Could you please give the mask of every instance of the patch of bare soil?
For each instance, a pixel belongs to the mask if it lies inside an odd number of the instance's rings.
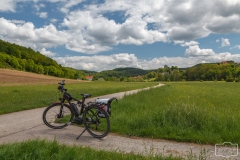
[[[20,85],[33,84],[31,85],[38,84],[55,84],[66,78],[61,78],[49,76],[44,75],[40,74],[33,73],[20,71],[7,69],[0,69],[0,86],[13,85]],[[85,82],[83,81],[75,80],[71,79],[67,79],[68,83],[72,83]]]

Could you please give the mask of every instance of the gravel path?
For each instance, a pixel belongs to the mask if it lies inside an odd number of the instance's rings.
[[[6,143],[17,142],[26,140],[31,139],[44,139],[53,140],[55,139],[61,143],[72,145],[74,144],[84,146],[88,146],[92,147],[96,149],[107,150],[111,150],[123,152],[128,153],[132,152],[137,153],[148,155],[149,154],[156,154],[180,156],[186,158],[192,155],[196,155],[197,157],[202,153],[200,152],[206,150],[207,159],[224,159],[221,157],[215,157],[215,146],[207,145],[200,145],[192,143],[181,143],[172,141],[162,140],[155,140],[143,138],[130,138],[116,135],[111,133],[106,137],[102,139],[98,139],[94,138],[86,132],[76,141],[76,137],[82,132],[83,128],[77,127],[72,125],[60,130],[51,129],[44,125],[42,121],[42,114],[45,108],[46,107],[41,108],[18,112],[2,115],[0,117],[0,144]],[[115,97],[119,99],[126,95],[133,94],[143,90],[150,89],[146,88],[144,89],[118,93],[97,97],[100,98],[107,98]],[[93,101],[97,98],[91,98],[87,101]],[[240,157],[232,157],[232,159],[240,159]],[[154,87],[159,87],[163,85],[159,84],[160,85]]]

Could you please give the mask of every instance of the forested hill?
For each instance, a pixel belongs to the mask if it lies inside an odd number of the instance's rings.
[[[48,75],[59,77],[62,77],[74,79],[81,78],[85,79],[85,73],[82,71],[71,68],[61,66],[54,60],[38,52],[37,52],[30,48],[28,48],[14,44],[1,40],[0,41],[0,68],[9,68],[24,71],[31,72]]]
[[[126,77],[140,76],[147,74],[149,71],[137,68],[125,67],[127,68],[115,68],[117,69],[103,71],[96,74],[94,76],[95,79],[109,77],[114,77],[119,78],[123,76]]]

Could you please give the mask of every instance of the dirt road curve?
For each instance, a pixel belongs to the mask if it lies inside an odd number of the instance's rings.
[[[157,154],[162,154],[166,155],[173,154],[173,155],[186,157],[192,151],[193,154],[199,155],[201,151],[205,148],[207,152],[208,159],[222,159],[222,157],[215,157],[215,147],[207,145],[201,145],[186,143],[180,143],[172,141],[160,140],[156,140],[137,138],[129,138],[115,135],[110,133],[108,136],[103,139],[97,139],[90,136],[86,131],[79,140],[76,140],[76,137],[80,134],[83,129],[72,125],[60,130],[51,129],[44,125],[42,119],[42,114],[45,107],[41,108],[18,112],[2,115],[0,117],[0,144],[14,142],[22,141],[30,139],[37,139],[35,138],[53,140],[54,138],[61,143],[64,143],[70,145],[74,144],[84,146],[88,146],[92,147],[96,149],[108,150],[112,150],[124,152],[128,153],[131,152],[144,154],[148,154],[152,153]],[[134,91],[123,92],[104,96],[98,97],[101,98],[111,97],[122,98],[124,95],[133,94],[140,91],[138,90],[132,90]],[[87,101],[94,101],[96,98],[91,98]],[[163,86],[160,83],[157,87]]]

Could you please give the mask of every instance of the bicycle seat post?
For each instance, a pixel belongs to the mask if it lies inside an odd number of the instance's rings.
[[[82,104],[86,103],[85,102],[85,98],[83,94],[82,99]]]

